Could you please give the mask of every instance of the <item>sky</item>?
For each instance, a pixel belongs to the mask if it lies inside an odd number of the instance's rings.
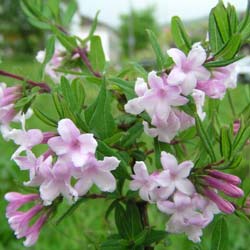
[[[119,18],[120,14],[129,12],[131,6],[136,9],[140,9],[144,8],[149,5],[153,5],[156,6],[156,16],[160,24],[163,24],[169,22],[172,16],[176,15],[180,16],[184,20],[189,20],[201,17],[204,17],[208,15],[210,9],[215,6],[218,0],[78,0],[80,6],[80,10],[82,14],[90,17],[94,17],[95,13],[99,10],[101,10],[99,20],[108,24],[116,28],[119,24]],[[247,0],[232,0],[228,1],[224,0],[225,3],[229,2],[235,6],[239,11],[245,10],[247,4]]]

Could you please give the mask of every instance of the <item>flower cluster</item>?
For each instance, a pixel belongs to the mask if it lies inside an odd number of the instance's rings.
[[[143,162],[137,162],[134,167],[135,174],[131,176],[133,179],[130,184],[130,188],[133,190],[139,190],[140,197],[145,200],[156,203],[159,210],[167,214],[171,215],[171,217],[167,224],[166,229],[168,232],[177,233],[186,233],[191,240],[195,241],[199,241],[202,233],[201,229],[205,227],[213,218],[214,208],[216,208],[213,203],[202,197],[195,192],[195,188],[191,181],[187,177],[189,176],[190,172],[193,167],[193,163],[190,161],[185,161],[178,165],[176,158],[172,155],[162,151],[161,156],[161,163],[163,167],[163,171],[159,172],[155,172],[149,175],[146,167]],[[205,205],[201,208],[197,205]]]
[[[39,205],[38,213],[44,206],[50,206],[58,197],[63,196],[70,202],[74,201],[80,196],[85,195],[94,183],[101,191],[108,192],[113,192],[116,187],[116,181],[111,171],[116,169],[119,164],[119,160],[114,157],[106,157],[102,160],[98,160],[95,155],[97,146],[97,142],[92,134],[81,134],[79,130],[70,119],[64,119],[58,122],[58,134],[51,132],[43,133],[37,129],[32,129],[27,131],[14,129],[10,134],[9,138],[14,140],[19,147],[12,157],[20,168],[20,169],[29,171],[29,175],[30,179],[24,183],[24,185],[34,187],[39,187],[40,198],[44,203]],[[48,149],[45,153],[38,157],[32,152],[32,148],[40,144],[48,144]],[[16,227],[12,227],[20,238],[28,235],[20,233]],[[31,212],[32,216],[28,216],[27,221],[33,217],[33,212]]]
[[[130,185],[130,189],[135,191],[139,189],[139,194],[142,199],[151,203],[156,203],[159,210],[171,216],[166,226],[166,231],[173,233],[185,233],[189,239],[195,242],[199,242],[202,235],[202,229],[206,227],[213,219],[214,215],[220,211],[227,213],[232,213],[234,209],[233,205],[229,202],[219,197],[213,189],[221,190],[226,194],[232,197],[237,198],[243,196],[243,191],[234,185],[240,184],[240,179],[236,176],[227,174],[214,170],[209,171],[209,175],[204,177],[204,181],[208,187],[204,191],[203,195],[197,192],[194,185],[188,178],[190,172],[194,165],[192,161],[185,161],[179,164],[174,156],[165,152],[161,152],[161,163],[163,167],[163,171],[159,172],[154,172],[149,175],[146,165],[142,162],[137,162],[134,166],[134,173]]]
[[[175,48],[168,50],[168,54],[173,60],[175,64],[168,75],[164,73],[158,76],[155,71],[150,72],[148,76],[148,85],[142,78],[138,78],[135,84],[135,92],[138,97],[128,101],[125,107],[126,112],[132,114],[137,115],[145,111],[151,117],[150,127],[148,122],[143,122],[145,133],[153,137],[158,137],[159,141],[170,143],[173,138],[177,135],[179,131],[185,130],[194,124],[194,118],[179,109],[188,103],[188,95],[192,96],[196,105],[197,113],[202,121],[206,115],[202,110],[205,100],[205,95],[211,98],[220,99],[224,96],[226,89],[236,87],[236,73],[234,64],[228,66],[219,68],[211,72],[203,66],[207,59],[206,51],[200,46],[194,46],[187,56],[180,50]]]

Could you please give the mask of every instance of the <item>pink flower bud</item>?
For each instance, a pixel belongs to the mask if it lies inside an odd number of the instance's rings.
[[[243,190],[242,190],[236,186],[229,183],[215,178],[210,176],[205,176],[204,179],[208,185],[212,187],[221,191],[227,195],[231,197],[238,198],[243,196],[244,194]]]
[[[58,133],[52,132],[44,132],[43,135],[43,139],[41,143],[43,144],[47,144],[48,140],[58,135],[56,134]]]
[[[240,120],[235,120],[233,124],[233,132],[235,136],[238,132],[240,128]]]
[[[220,171],[214,170],[210,170],[208,171],[210,176],[223,180],[230,183],[234,185],[239,185],[241,183],[241,179],[237,176],[230,174],[224,173]]]
[[[217,205],[220,210],[225,213],[230,214],[234,212],[235,208],[230,202],[225,200],[218,195],[217,193],[212,190],[208,188],[204,190],[204,194]]]

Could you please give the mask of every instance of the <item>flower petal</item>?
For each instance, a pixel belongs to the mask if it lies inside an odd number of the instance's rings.
[[[190,195],[194,193],[195,191],[195,190],[194,186],[190,180],[186,179],[181,179],[177,181],[176,182],[176,188],[181,192],[187,195]]]
[[[58,126],[58,132],[64,141],[69,143],[73,141],[80,135],[80,131],[79,130],[75,125],[70,119],[63,119],[59,121]]]
[[[170,49],[167,52],[167,53],[173,60],[178,67],[181,67],[183,62],[186,61],[186,56],[181,50],[174,48]]]
[[[178,166],[178,163],[175,157],[171,154],[165,152],[161,152],[161,163],[164,169],[168,170],[169,169],[171,174],[171,171],[175,171]]]
[[[110,172],[102,171],[97,171],[99,172],[92,176],[93,182],[99,187],[101,191],[108,192],[113,192],[116,188],[116,181],[114,177]]]

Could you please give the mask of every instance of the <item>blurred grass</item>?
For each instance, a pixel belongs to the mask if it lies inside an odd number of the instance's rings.
[[[111,223],[108,223],[104,218],[105,211],[110,202],[102,200],[92,200],[82,204],[71,216],[64,219],[59,225],[55,225],[55,220],[50,221],[43,229],[36,245],[30,248],[33,250],[94,250],[99,249],[100,244],[105,238],[108,235],[116,232],[112,213],[109,219]],[[10,229],[4,214],[7,203],[4,199],[4,194],[8,191],[22,191],[22,181],[27,180],[26,173],[20,171],[14,163],[10,159],[11,154],[15,151],[15,147],[12,142],[6,143],[0,138],[1,151],[0,164],[0,219],[1,223],[0,230],[0,250],[23,250],[22,240],[17,240]],[[156,250],[196,250],[194,249],[210,250],[210,242],[213,225],[210,225],[204,232],[204,241],[199,246],[187,240],[186,236],[182,235],[171,235],[160,245],[156,247]],[[250,227],[249,223],[239,219],[234,215],[230,215],[227,219],[229,227],[231,250],[249,250],[250,240],[248,234]],[[1,69],[24,76],[28,79],[39,80],[39,64],[32,58],[24,58],[22,59],[4,61],[0,66]],[[249,86],[241,84],[237,89],[231,91],[235,108],[238,113],[242,110],[244,106],[250,102]],[[162,230],[165,228],[166,217],[162,214],[158,212],[155,206],[150,206],[150,211],[149,215],[151,224]],[[220,112],[221,123],[227,124],[227,121],[232,121],[233,117],[232,111],[229,105],[227,96],[222,101]],[[44,96],[36,103],[52,116],[56,113],[51,107],[53,106],[49,96]],[[45,131],[52,129],[42,123],[33,116],[26,126],[30,128],[38,127]],[[59,207],[58,215],[61,215],[70,206],[65,203]],[[0,82],[3,81],[9,84],[17,83],[11,79],[0,77]],[[248,175],[248,165],[241,175]],[[96,93],[92,89],[92,93]],[[250,159],[250,156],[246,155]]]

